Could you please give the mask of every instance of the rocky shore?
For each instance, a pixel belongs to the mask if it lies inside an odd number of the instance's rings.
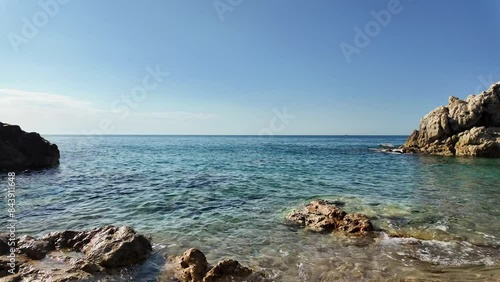
[[[118,227],[114,226],[105,226],[105,227],[82,231],[73,231],[53,232],[39,238],[24,236],[16,240],[15,264],[11,260],[11,252],[12,244],[9,245],[9,235],[5,234],[0,236],[0,277],[4,277],[2,281],[64,281],[91,280],[94,276],[113,268],[124,267],[139,263],[147,259],[152,251],[152,247],[149,239],[142,235],[137,234],[132,228],[125,226]],[[9,271],[15,265],[15,274]]]
[[[212,266],[209,265],[205,256],[199,249],[189,249],[181,256],[175,257],[166,263],[164,274],[160,277],[159,281],[162,282],[176,281],[185,282],[221,282],[242,281],[251,282],[268,281],[263,275],[249,268],[242,266],[235,260],[225,260],[219,261],[216,265]]]
[[[0,282],[28,281],[51,281],[55,282],[72,281],[95,281],[113,275],[112,270],[131,266],[145,261],[153,252],[150,240],[143,235],[137,233],[131,228],[127,226],[107,226],[83,231],[71,231],[53,232],[39,238],[24,236],[15,240],[15,259],[11,260],[12,256],[11,251],[13,247],[8,234],[0,234]],[[189,249],[181,256],[167,260],[164,269],[158,280],[163,281],[196,282],[253,281],[267,281],[263,275],[249,268],[240,265],[236,260],[222,260],[213,266],[209,265],[205,256],[202,252],[196,249]]]
[[[470,95],[466,100],[462,100],[456,97],[450,97],[447,106],[442,106],[437,108],[428,114],[422,119],[418,130],[415,130],[400,149],[403,153],[416,153],[446,156],[496,157],[500,157],[500,82],[492,85],[488,90],[476,95]]]
[[[55,166],[59,164],[60,153],[57,145],[52,144],[43,138],[37,133],[31,132],[30,133],[23,131],[18,125],[12,125],[0,122],[0,170],[14,170],[37,169],[45,168]]]

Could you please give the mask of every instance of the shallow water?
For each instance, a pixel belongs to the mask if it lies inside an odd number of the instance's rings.
[[[187,248],[196,247],[203,251],[212,263],[223,258],[232,258],[261,271],[278,281],[389,281],[412,278],[458,281],[500,281],[500,160],[431,157],[385,154],[372,150],[382,143],[402,144],[406,137],[232,137],[174,136],[113,136],[91,139],[75,136],[48,136],[49,140],[59,145],[62,155],[60,167],[39,172],[24,173],[17,176],[19,211],[18,234],[40,235],[54,230],[91,228],[106,224],[129,225],[141,232],[152,236],[155,243],[156,255],[145,264],[123,273],[119,280],[154,281],[163,263],[162,255],[179,255]],[[372,240],[357,240],[329,235],[315,234],[286,225],[283,219],[287,212],[315,198],[324,198],[341,202],[345,211],[366,213],[380,230]],[[398,234],[407,238],[391,238],[386,234]],[[0,220],[5,221],[7,216],[1,214]]]

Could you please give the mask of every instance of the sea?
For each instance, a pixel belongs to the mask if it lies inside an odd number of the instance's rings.
[[[115,281],[155,281],[162,272],[166,261],[190,248],[197,248],[206,254],[208,261],[213,264],[222,259],[233,259],[264,274],[273,281],[500,281],[500,159],[462,158],[380,153],[381,146],[402,145],[408,136],[111,136],[97,137],[50,135],[45,137],[60,147],[61,165],[47,170],[17,172],[16,179],[17,212],[17,235],[40,236],[53,231],[86,229],[108,225],[127,225],[152,238],[154,253],[146,263],[116,271]],[[288,224],[285,220],[287,213],[300,208],[315,198],[334,201],[346,212],[363,213],[371,219],[377,231],[369,239],[311,232]],[[2,191],[7,192],[7,175],[1,177]],[[0,221],[8,221],[6,207]]]

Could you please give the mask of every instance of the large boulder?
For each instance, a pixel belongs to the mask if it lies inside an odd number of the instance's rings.
[[[413,132],[401,148],[403,152],[410,153],[418,153],[447,156],[466,156],[489,157],[500,157],[500,82],[494,84],[486,91],[478,95],[470,95],[465,101],[455,97],[450,97],[447,106],[442,106],[437,108],[424,117],[421,121],[419,129]]]
[[[294,210],[285,218],[290,222],[315,232],[329,232],[338,231],[348,235],[355,235],[353,236],[365,235],[374,230],[373,226],[369,219],[365,215],[359,214],[348,214],[340,209],[332,203],[324,200],[313,200],[301,210]]]
[[[56,144],[52,144],[43,138],[37,133],[28,133],[22,130],[19,126],[2,123],[0,121],[0,170],[39,169],[58,165],[59,163],[60,153]]]

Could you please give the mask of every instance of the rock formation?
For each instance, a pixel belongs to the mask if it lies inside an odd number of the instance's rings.
[[[0,170],[11,170],[34,169],[44,168],[54,166],[59,164],[60,153],[56,144],[52,144],[43,138],[37,133],[28,133],[22,130],[19,126],[6,124],[0,122]]]
[[[447,106],[442,106],[437,108],[425,116],[421,121],[419,129],[414,131],[401,148],[406,153],[418,153],[447,156],[466,156],[489,157],[500,157],[500,82],[492,85],[488,90],[477,95],[471,95],[464,101],[454,97],[450,97]]]
[[[348,214],[329,202],[324,200],[315,200],[305,206],[303,210],[295,211],[291,212],[287,217],[287,220],[300,226],[303,226],[309,230],[316,232],[326,232],[339,231],[346,234],[355,236],[364,235],[374,230],[373,226],[370,221],[365,215],[359,214]]]
[[[236,260],[223,260],[219,262],[214,266],[210,267],[204,254],[200,251],[196,249],[189,249],[181,256],[171,259],[166,265],[166,272],[163,277],[160,278],[160,281],[201,282],[241,282],[245,281],[250,282],[267,281],[262,274],[255,272],[251,269],[240,265]]]
[[[7,272],[9,260],[5,248],[1,247],[0,260],[0,277],[5,276],[6,281],[18,279],[24,281],[49,281],[92,280],[94,274],[109,269],[136,264],[145,260],[153,250],[149,240],[142,235],[137,234],[133,229],[127,226],[116,227],[111,225],[103,227],[79,232],[73,231],[54,232],[40,238],[35,238],[28,236],[24,236],[18,239],[17,244],[18,252],[16,256],[18,274],[12,275]],[[6,235],[0,235],[0,246],[7,240]],[[59,267],[51,268],[55,262]]]

